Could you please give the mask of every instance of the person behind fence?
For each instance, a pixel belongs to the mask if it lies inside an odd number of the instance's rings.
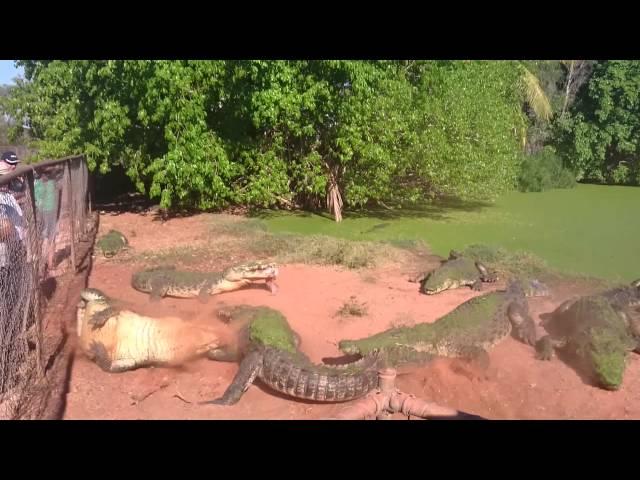
[[[54,173],[51,175],[47,172],[42,171],[34,181],[35,203],[39,218],[41,219],[40,223],[43,241],[43,245],[44,253],[47,258],[47,269],[51,270],[55,267],[54,263],[55,251],[55,241],[57,233],[57,221],[59,201],[59,197],[61,193]]]
[[[23,271],[26,260],[26,248],[25,244],[26,224],[22,210],[12,193],[9,185],[3,183],[0,187],[0,290],[1,320],[6,321],[12,318],[16,308],[20,308],[20,301],[21,291],[24,279]]]
[[[20,161],[16,153],[12,151],[4,151],[0,158],[0,175],[4,175],[10,173],[16,169],[20,162]],[[9,183],[9,190],[20,202],[25,196],[26,184],[22,178],[14,178]]]

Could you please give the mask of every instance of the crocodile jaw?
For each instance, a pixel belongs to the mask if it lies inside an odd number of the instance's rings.
[[[211,288],[210,293],[212,295],[236,290],[248,285],[251,283],[249,280],[245,280],[231,281],[225,279],[219,282],[213,287]]]
[[[226,275],[224,280],[227,281],[234,282],[246,280],[248,281],[263,280],[271,280],[275,279],[278,275],[278,268],[274,266],[270,266],[265,268],[248,271],[231,271]]]
[[[424,293],[428,295],[432,295],[437,294],[446,290],[455,288],[459,287],[461,282],[450,280],[444,282],[440,286],[429,288],[430,287],[425,287]]]

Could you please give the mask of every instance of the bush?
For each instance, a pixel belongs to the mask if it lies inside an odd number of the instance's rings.
[[[574,173],[564,167],[562,161],[553,148],[547,146],[542,150],[532,155],[525,156],[522,162],[518,179],[518,186],[520,191],[525,192],[539,192],[555,188],[572,188],[576,185],[576,181]]]

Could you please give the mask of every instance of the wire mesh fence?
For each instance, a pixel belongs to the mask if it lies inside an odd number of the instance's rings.
[[[87,167],[84,157],[78,156],[19,167],[13,172],[0,176],[0,406],[0,417],[11,418],[18,406],[21,396],[28,386],[44,376],[43,339],[43,319],[47,298],[46,286],[48,281],[76,269],[76,247],[87,233],[90,208]]]

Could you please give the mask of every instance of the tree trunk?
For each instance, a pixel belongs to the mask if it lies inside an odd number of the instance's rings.
[[[565,97],[563,107],[561,113],[561,118],[564,116],[568,103],[570,91],[571,84],[574,68],[574,63],[575,63],[572,59],[570,62],[569,69],[566,86],[565,93]]]
[[[333,212],[336,222],[342,222],[342,212],[343,203],[339,189],[337,183],[331,181],[328,189],[327,196],[327,205],[330,212]]]
[[[342,222],[342,214],[343,202],[338,183],[336,172],[327,165],[329,180],[327,190],[327,207],[329,212],[333,212],[336,222]]]

